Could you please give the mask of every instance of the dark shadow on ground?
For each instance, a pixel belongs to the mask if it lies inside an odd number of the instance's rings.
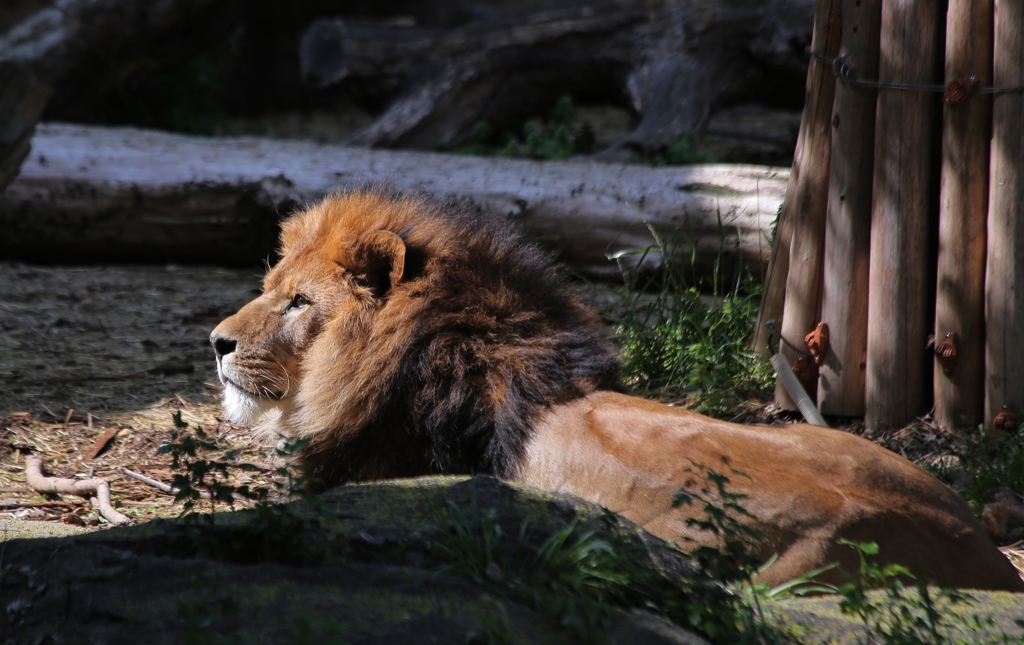
[[[218,383],[208,336],[215,325],[252,298],[260,287],[261,272],[258,268],[236,269],[186,266],[42,267],[0,261],[0,412],[30,412],[41,420],[65,420],[69,407],[74,409],[72,420],[82,420],[89,412],[99,419],[119,411],[136,410],[176,395],[198,402],[211,394],[207,384]]]

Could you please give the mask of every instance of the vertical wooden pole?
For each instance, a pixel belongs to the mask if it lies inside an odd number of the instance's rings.
[[[767,357],[768,332],[764,325],[770,320],[782,321],[788,289],[787,285],[791,262],[790,257],[795,221],[804,220],[807,212],[816,209],[823,211],[827,182],[831,134],[828,127],[835,85],[830,66],[826,63],[812,58],[809,64],[804,105],[794,156],[793,164],[777,225],[753,342],[755,351]],[[835,56],[838,46],[835,28],[839,23],[840,0],[817,0],[811,50],[829,56]],[[796,408],[786,395],[784,402],[791,410]],[[800,340],[808,332],[809,328],[799,333]],[[795,357],[785,353],[791,364]]]
[[[877,107],[870,252],[868,341],[865,421],[870,429],[903,425],[922,410],[927,330],[927,239],[935,203],[930,182],[934,109],[940,96],[934,93],[881,89]],[[934,0],[883,0],[879,76],[882,82],[933,84],[938,81],[941,3]]]
[[[949,374],[937,363],[934,372],[935,418],[940,426],[951,429],[961,425],[975,425],[982,420],[984,393],[984,330],[986,231],[989,184],[988,177],[991,106],[989,95],[974,94],[959,102],[946,102],[943,113],[942,166],[941,175],[935,333],[936,343],[941,343],[948,334],[955,334],[957,361]],[[992,0],[949,0],[947,13],[945,79],[947,83],[972,76],[982,86],[992,85]]]
[[[835,89],[835,80],[829,63],[813,59],[808,72],[807,91],[801,125],[801,140],[798,145],[782,211],[790,221],[791,235],[781,328],[783,335],[793,343],[803,343],[803,338],[817,323],[820,310],[822,258],[831,148],[831,114]],[[817,0],[814,29],[812,37],[812,51],[831,57],[836,56],[841,0]],[[776,385],[776,400],[786,409],[797,409],[780,381]],[[798,356],[784,345],[780,350],[787,362],[792,364]]]
[[[1016,413],[1024,411],[1024,95],[1017,93],[996,94],[993,99],[993,129],[990,174],[990,197],[988,213],[988,243],[985,297],[986,327],[986,364],[985,421],[990,430],[992,419],[1004,403],[1010,403]],[[1024,4],[1019,0],[997,0],[995,6],[995,48],[992,83],[997,86],[1024,86]]]
[[[821,367],[819,385],[819,408],[823,413],[847,416],[863,416],[864,403],[872,181],[876,101],[877,93],[867,88],[848,85],[841,82],[837,85],[832,120],[832,152],[826,230],[822,309],[821,318],[831,327],[830,349]],[[843,22],[840,52],[854,79],[877,79],[881,9],[881,0],[843,0],[842,9]]]
[[[772,353],[768,347],[769,330],[765,326],[769,320],[781,320],[784,305],[786,281],[789,268],[789,253],[792,235],[792,207],[786,205],[792,203],[796,190],[797,178],[800,174],[803,143],[808,135],[805,119],[802,119],[797,141],[791,175],[788,181],[786,195],[779,213],[761,299],[757,323],[752,342],[755,352],[768,359]],[[804,116],[806,119],[806,103]]]

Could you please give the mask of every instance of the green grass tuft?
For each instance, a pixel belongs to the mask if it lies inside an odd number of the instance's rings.
[[[596,136],[588,124],[578,122],[574,103],[570,95],[566,94],[560,97],[544,119],[531,120],[517,126],[499,131],[489,122],[481,121],[476,124],[469,142],[455,150],[460,153],[484,156],[494,156],[543,160],[564,160],[575,154],[589,154],[593,152]]]
[[[541,535],[525,520],[514,533],[508,533],[497,520],[493,509],[484,510],[477,507],[475,488],[469,507],[464,509],[451,499],[447,499],[438,514],[439,521],[446,530],[448,542],[434,546],[438,556],[438,569],[468,578],[499,594],[533,607],[573,634],[589,641],[600,641],[615,617],[615,608],[627,605],[626,599],[642,570],[636,567],[632,556],[637,554],[617,551],[594,529],[573,522],[545,536]]]
[[[955,611],[956,607],[969,606],[972,602],[970,596],[956,589],[944,588],[930,588],[924,580],[915,577],[904,567],[894,564],[880,566],[871,559],[880,552],[875,543],[857,543],[846,540],[839,541],[857,550],[860,562],[857,574],[841,571],[849,582],[837,588],[841,595],[840,608],[843,613],[859,618],[864,624],[865,642],[889,645],[1009,645],[1015,641],[1014,637],[995,630],[993,619],[973,614],[967,621],[960,618]],[[869,589],[880,589],[881,594],[869,594]],[[910,581],[909,591],[906,581]]]
[[[691,132],[686,132],[674,142],[662,148],[647,148],[642,154],[641,158],[643,163],[657,167],[713,163],[715,159],[711,153],[698,150],[694,136]]]
[[[528,605],[585,642],[606,642],[610,628],[623,610],[640,609],[659,614],[673,623],[709,636],[713,642],[740,645],[770,645],[788,642],[783,632],[768,623],[755,597],[730,585],[750,586],[757,561],[747,550],[752,533],[745,521],[749,516],[736,504],[742,496],[727,493],[728,478],[707,470],[708,483],[704,486],[680,495],[679,504],[700,502],[704,513],[694,524],[703,530],[713,531],[726,544],[723,553],[705,548],[694,554],[700,566],[686,575],[662,567],[657,549],[675,550],[668,546],[625,539],[610,541],[600,527],[600,517],[584,523],[573,521],[559,528],[543,531],[524,520],[517,530],[505,531],[493,509],[479,509],[474,493],[465,507],[448,498],[436,513],[448,539],[432,549],[438,570],[469,578],[497,596]],[[476,642],[507,642],[500,615],[494,614],[473,632]]]
[[[718,283],[716,266],[710,293],[704,293],[685,277],[685,264],[676,242],[663,238],[654,228],[648,226],[657,241],[653,247],[632,253],[643,256],[659,252],[663,260],[662,270],[652,276],[619,264],[623,274],[627,313],[618,330],[623,359],[623,380],[638,395],[658,391],[671,396],[687,395],[696,411],[721,417],[743,401],[766,396],[775,381],[771,366],[748,348],[748,340],[753,333],[757,317],[761,287],[750,280],[736,280],[727,291]]]

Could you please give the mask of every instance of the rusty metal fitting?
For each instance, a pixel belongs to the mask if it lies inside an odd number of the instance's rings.
[[[955,371],[958,360],[958,341],[956,332],[950,332],[945,335],[944,339],[935,346],[934,352],[946,376],[951,376]]]
[[[815,365],[809,357],[804,356],[797,357],[792,366],[792,370],[805,389],[813,390],[815,382],[817,378],[817,370]]]
[[[1001,411],[995,417],[993,421],[993,429],[996,434],[1013,431],[1017,425],[1013,415],[1012,406],[1007,403],[1001,406]]]
[[[979,84],[979,78],[972,76],[955,79],[949,82],[946,87],[943,98],[947,104],[954,104],[962,101],[968,98],[972,95]]]
[[[817,324],[814,330],[806,335],[804,339],[810,353],[814,360],[815,364],[820,366],[824,361],[830,347],[829,330],[827,323],[823,321]]]

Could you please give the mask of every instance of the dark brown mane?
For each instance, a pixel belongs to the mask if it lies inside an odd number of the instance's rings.
[[[359,355],[343,376],[361,389],[338,428],[317,433],[302,457],[313,475],[327,483],[440,473],[485,473],[507,478],[515,475],[532,422],[549,406],[570,401],[599,389],[617,389],[619,366],[616,349],[598,334],[597,317],[581,303],[564,272],[544,252],[526,241],[509,225],[483,217],[457,205],[421,196],[402,196],[378,190],[338,197],[297,216],[311,221],[287,222],[283,236],[284,251],[316,244],[344,244],[362,232],[383,229],[397,234],[406,244],[407,264],[404,279],[385,294],[352,352]]]

